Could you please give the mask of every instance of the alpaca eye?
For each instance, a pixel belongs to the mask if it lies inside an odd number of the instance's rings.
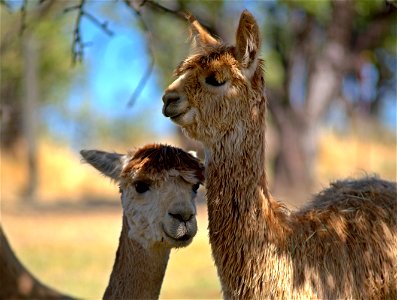
[[[195,184],[194,184],[192,188],[192,191],[195,193],[197,193],[198,190],[200,185],[199,183]]]
[[[206,84],[210,84],[209,85],[217,87],[220,86],[224,85],[227,82],[225,81],[219,82],[216,78],[214,74],[213,74],[209,76],[205,79]]]
[[[150,187],[149,184],[146,183],[141,181],[139,181],[135,183],[135,188],[136,192],[140,194],[144,193],[149,190]]]

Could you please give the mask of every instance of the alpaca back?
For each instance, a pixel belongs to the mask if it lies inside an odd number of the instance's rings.
[[[376,178],[365,178],[360,180],[340,181],[334,183],[315,197],[313,202],[296,214],[296,225],[297,231],[294,237],[291,260],[292,264],[293,283],[294,287],[305,286],[309,289],[315,286],[322,298],[383,298],[397,299],[397,198],[396,183],[384,181]]]

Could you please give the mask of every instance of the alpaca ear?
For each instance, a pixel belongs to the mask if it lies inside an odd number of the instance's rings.
[[[81,150],[80,153],[84,161],[88,163],[98,170],[104,175],[116,181],[119,181],[121,173],[123,169],[127,156],[116,153],[111,153],[102,151],[94,150]]]
[[[209,32],[191,15],[186,15],[187,18],[190,23],[190,28],[192,43],[192,49],[193,51],[202,49],[209,46],[213,46],[219,43],[214,37],[213,38]]]
[[[236,56],[237,60],[241,63],[244,68],[250,68],[257,60],[260,48],[260,40],[259,29],[256,21],[252,14],[248,10],[244,10],[241,15],[236,35]]]

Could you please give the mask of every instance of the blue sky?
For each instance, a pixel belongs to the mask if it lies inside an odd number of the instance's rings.
[[[51,134],[58,139],[66,142],[76,149],[89,146],[100,147],[103,141],[93,141],[90,132],[85,132],[85,125],[78,122],[83,110],[88,110],[90,115],[95,116],[88,126],[98,126],[95,120],[101,119],[111,123],[121,119],[132,123],[145,121],[150,126],[148,134],[153,135],[147,138],[154,141],[159,136],[172,134],[176,128],[171,121],[162,115],[162,97],[163,91],[158,82],[155,69],[153,71],[139,97],[132,106],[127,105],[150,62],[145,39],[141,31],[136,28],[136,17],[126,6],[123,2],[110,2],[96,1],[87,2],[86,9],[102,22],[109,21],[109,28],[114,34],[109,36],[95,24],[86,18],[82,18],[81,33],[83,42],[90,45],[85,48],[83,62],[75,66],[76,72],[65,102],[42,107],[41,112],[42,119]],[[64,30],[67,39],[72,43],[74,24],[76,13],[69,12],[68,14],[61,14],[61,17],[66,17],[74,21]],[[104,8],[109,8],[110,16],[102,12]],[[71,52],[61,54],[67,56],[65,59],[71,59]],[[132,139],[124,142],[127,144],[134,143]],[[96,144],[91,146],[91,142]]]
[[[146,41],[141,31],[137,30],[133,23],[136,19],[135,15],[125,7],[124,3],[119,2],[111,9],[117,9],[115,13],[122,22],[111,22],[110,26],[114,34],[111,38],[107,35],[91,22],[85,20],[83,28],[83,32],[84,38],[88,41],[93,41],[93,46],[87,49],[87,60],[90,67],[89,74],[89,83],[92,89],[96,104],[111,117],[133,116],[145,110],[155,110],[161,113],[161,103],[162,91],[159,86],[155,70],[154,69],[140,96],[132,107],[126,107],[133,93],[143,75],[149,66],[150,60],[147,49]],[[169,123],[169,121],[164,119],[165,122],[160,121],[159,128],[168,127],[163,123]],[[109,19],[108,15],[103,17],[104,20]]]

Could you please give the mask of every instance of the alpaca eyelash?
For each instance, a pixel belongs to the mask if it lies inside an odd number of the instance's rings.
[[[206,77],[205,82],[206,84],[217,87],[224,85],[226,82],[226,80],[221,82],[219,82],[216,78],[214,74],[209,75],[211,76]]]
[[[142,194],[144,193],[150,189],[150,185],[148,183],[141,181],[137,181],[139,182],[135,182],[134,187],[135,185],[135,189],[137,193]]]
[[[192,191],[195,193],[197,193],[198,189],[199,189],[200,185],[199,183],[195,184],[194,184],[192,188]]]

